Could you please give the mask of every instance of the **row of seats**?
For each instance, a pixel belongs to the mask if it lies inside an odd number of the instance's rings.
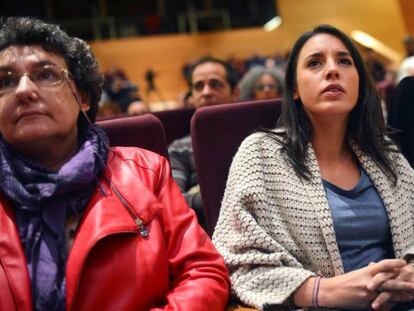
[[[262,128],[274,128],[281,111],[281,99],[245,102],[200,108],[195,111],[184,110],[180,113],[176,111],[171,112],[175,117],[165,112],[159,117],[151,114],[100,121],[96,124],[106,130],[111,146],[134,146],[144,148],[160,154],[168,158],[167,146],[179,132],[184,136],[183,130],[180,126],[189,126],[184,123],[191,118],[191,133],[196,167],[204,209],[207,233],[211,236],[216,224],[231,162],[239,146],[245,137]],[[172,126],[175,120],[177,127]]]

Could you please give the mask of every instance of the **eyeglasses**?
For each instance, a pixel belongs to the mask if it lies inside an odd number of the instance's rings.
[[[199,81],[195,83],[192,85],[192,89],[197,90],[195,91],[201,92],[204,88],[206,84],[213,90],[219,90],[223,88],[224,87],[224,83],[222,81],[215,79],[211,79],[206,82],[202,81]]]
[[[255,89],[257,90],[264,91],[262,90],[266,91],[270,91],[277,90],[277,86],[273,84],[257,84],[256,86],[255,84]]]
[[[28,76],[33,83],[40,88],[45,88],[52,87],[58,85],[64,81],[64,80],[69,81],[70,74],[68,70],[58,66],[52,65],[46,65],[41,67],[33,69],[31,73],[17,74],[13,72],[9,71],[0,71],[0,95],[8,94],[15,91],[19,84],[21,77]]]

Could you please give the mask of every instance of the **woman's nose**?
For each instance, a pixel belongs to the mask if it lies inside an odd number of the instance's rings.
[[[15,91],[14,91],[17,98],[22,101],[33,101],[37,100],[38,96],[38,88],[28,75],[22,75],[16,87]]]
[[[326,77],[328,80],[335,79],[339,78],[338,64],[333,60],[329,60],[331,61],[327,61],[326,66]]]

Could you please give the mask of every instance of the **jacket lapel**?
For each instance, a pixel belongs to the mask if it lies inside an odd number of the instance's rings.
[[[26,258],[21,245],[19,236],[15,222],[14,214],[8,203],[2,197],[0,200],[0,263],[3,267],[7,276],[10,287],[13,293],[17,309],[20,310],[32,310],[32,304],[30,280],[27,265]]]
[[[120,199],[115,192],[111,190],[110,186],[107,180],[111,180],[112,184],[134,210],[139,218],[147,225],[157,210],[156,205],[160,205],[153,193],[149,191],[139,178],[132,171],[133,168],[117,157],[112,156],[108,161],[107,168],[104,173],[107,178],[101,177],[97,189],[91,199],[79,223],[77,233],[68,258],[66,270],[67,282],[67,305],[69,310],[75,297],[78,283],[82,272],[82,268],[88,255],[97,242],[113,234],[128,233],[139,233],[139,228],[133,217],[123,205]],[[133,189],[130,185],[134,185]]]

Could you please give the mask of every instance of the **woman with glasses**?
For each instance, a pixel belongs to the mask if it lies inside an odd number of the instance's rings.
[[[107,138],[102,130],[92,124],[96,116],[103,79],[96,60],[85,41],[69,36],[57,26],[28,18],[7,18],[0,25],[0,282],[0,310],[221,310],[227,302],[228,288],[228,276],[223,261],[204,232],[198,225],[194,213],[190,211],[171,177],[168,162],[159,155],[136,148],[109,148]]]
[[[284,84],[283,79],[283,74],[282,70],[274,67],[268,68],[261,66],[254,66],[245,74],[239,83],[240,93],[240,100],[257,100],[270,99],[274,98],[281,97],[283,93]]]
[[[242,144],[233,160],[213,241],[227,263],[232,281],[232,290],[240,301],[262,310],[285,310],[301,308],[312,309],[325,308],[339,310],[406,310],[413,306],[400,304],[413,302],[414,295],[414,171],[386,134],[387,130],[381,112],[381,101],[356,47],[346,35],[334,27],[322,25],[302,35],[293,46],[287,66],[282,114],[277,128],[249,136]]]

